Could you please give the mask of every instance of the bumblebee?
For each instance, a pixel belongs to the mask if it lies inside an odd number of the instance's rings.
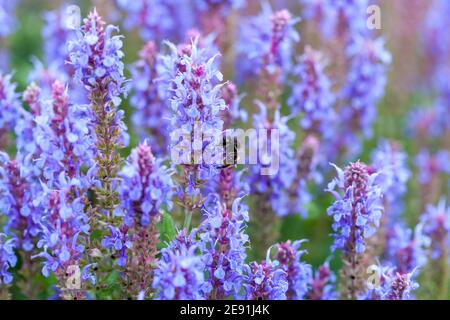
[[[237,164],[239,159],[238,152],[238,142],[237,137],[232,137],[233,141],[229,142],[226,136],[224,136],[223,139],[222,143],[223,149],[223,154],[224,164],[215,166],[219,169],[223,169],[233,167]],[[233,152],[229,154],[227,153],[228,149],[229,143],[233,143],[232,148]]]

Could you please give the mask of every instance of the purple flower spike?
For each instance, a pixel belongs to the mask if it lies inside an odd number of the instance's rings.
[[[6,285],[12,282],[13,278],[12,274],[7,269],[15,267],[17,262],[17,258],[14,252],[15,246],[15,240],[11,238],[8,239],[4,233],[0,233],[0,286]]]
[[[344,171],[335,166],[338,176],[328,186],[328,190],[337,198],[332,206],[328,208],[328,215],[333,217],[334,242],[332,250],[339,249],[343,252],[344,265],[341,271],[341,277],[344,284],[341,293],[343,298],[356,299],[365,289],[365,282],[363,273],[366,272],[362,254],[366,251],[367,240],[375,234],[379,226],[383,208],[381,201],[381,187],[376,185],[375,181],[378,175],[368,166],[358,161],[347,166]]]
[[[403,209],[402,200],[407,191],[407,184],[410,177],[411,173],[407,165],[407,155],[401,148],[401,146],[396,143],[385,141],[381,141],[372,154],[372,166],[376,172],[380,172],[380,176],[384,197],[386,212],[389,222],[398,218]]]
[[[159,267],[155,271],[153,286],[157,291],[157,299],[166,300],[203,300],[205,297],[202,288],[204,285],[204,272],[205,266],[202,260],[201,256],[196,255],[198,249],[196,244],[189,246],[184,243],[178,243],[174,246],[170,246],[162,250],[159,262]]]
[[[22,166],[15,160],[10,160],[6,153],[0,153],[1,162],[0,165],[0,191],[1,195],[0,204],[0,212],[6,215],[7,221],[4,227],[6,234],[15,234],[16,241],[15,246],[28,252],[32,250],[36,242],[36,238],[40,229],[39,227],[40,215],[33,210],[33,199],[32,190],[25,178]]]
[[[118,149],[128,144],[129,139],[123,119],[124,111],[118,108],[121,102],[121,96],[127,92],[124,87],[125,79],[123,72],[124,66],[122,60],[123,56],[121,36],[112,36],[112,32],[119,30],[110,24],[105,27],[105,23],[94,9],[84,20],[84,24],[77,31],[77,39],[69,42],[69,52],[70,62],[75,70],[75,77],[88,91],[92,119],[89,128],[95,132],[95,140],[96,152],[95,157],[96,165],[95,170],[100,184],[95,188],[97,200],[94,208],[98,217],[94,222],[94,229],[104,228],[96,225],[99,219],[107,219],[116,229],[119,223],[118,219],[114,219],[114,210],[117,206],[118,200],[116,189],[118,185],[116,176],[120,167],[121,158]]]
[[[312,277],[310,286],[310,290],[307,295],[307,298],[313,300],[336,300],[336,290],[335,286],[336,278],[335,274],[330,269],[328,262],[321,266],[314,272],[314,276]]]
[[[338,176],[328,186],[327,191],[331,192],[336,198],[335,202],[328,210],[328,215],[334,217],[333,230],[336,232],[335,237],[334,248],[343,250],[345,252],[353,252],[360,254],[364,252],[366,243],[365,240],[371,237],[376,231],[382,214],[381,195],[381,187],[375,184],[375,179],[378,174],[374,173],[372,169],[365,164],[360,162],[356,162],[349,165],[344,171],[335,166]]]
[[[125,167],[120,171],[119,175],[123,180],[118,190],[121,201],[120,208],[116,209],[116,214],[125,215],[125,224],[129,227],[136,225],[148,226],[152,218],[159,216],[161,207],[165,205],[170,210],[172,205],[171,201],[173,185],[168,169],[162,165],[160,160],[154,158],[150,147],[146,141],[132,151]]]
[[[166,120],[169,116],[169,111],[159,93],[156,80],[158,77],[157,67],[158,61],[157,57],[158,53],[156,45],[153,41],[149,41],[140,52],[140,59],[132,65],[131,72],[133,80],[132,85],[133,93],[130,100],[132,105],[136,110],[132,117],[134,127],[137,128],[139,136],[143,139],[147,137],[152,148],[156,155],[163,156],[167,154],[168,150],[169,135],[166,124]]]
[[[11,82],[11,75],[5,75],[0,73],[0,147],[4,148],[7,143],[7,136],[9,133],[15,126],[20,116],[21,104],[20,106],[19,95],[15,92],[16,84]]]
[[[238,65],[237,70],[240,70],[240,80],[249,76],[259,76],[264,71],[271,75],[281,73],[283,80],[288,73],[292,63],[292,56],[294,44],[300,40],[299,34],[295,30],[294,25],[300,20],[297,18],[293,18],[288,10],[283,10],[274,12],[268,3],[264,2],[262,6],[262,13],[255,17],[252,17],[245,21],[240,29],[241,33],[237,43]]]
[[[245,299],[250,300],[285,300],[287,291],[289,286],[286,276],[286,272],[280,268],[277,261],[272,261],[268,258],[260,263],[252,262],[250,264],[245,266],[246,281],[245,288]]]
[[[286,293],[287,300],[301,300],[305,299],[307,294],[312,277],[312,270],[311,266],[301,261],[301,257],[307,250],[300,250],[300,246],[305,241],[296,241],[292,243],[289,241],[276,245],[277,253],[276,258],[279,263],[280,268],[286,272],[286,276],[288,283],[288,289]]]
[[[210,299],[224,299],[230,297],[239,298],[244,278],[243,274],[246,255],[246,249],[249,243],[249,238],[245,232],[246,224],[249,218],[245,206],[240,203],[239,198],[234,201],[231,211],[217,200],[214,205],[205,209],[205,220],[199,230],[199,246],[205,261],[208,277],[204,287],[204,291],[209,293]]]
[[[450,245],[450,206],[447,206],[445,198],[442,198],[436,206],[428,205],[425,212],[421,215],[420,221],[423,226],[423,231],[427,236],[431,238],[432,244],[432,259],[437,259],[446,254],[445,260],[448,256],[448,248]]]
[[[337,118],[333,107],[335,102],[335,98],[331,90],[331,83],[323,71],[325,67],[320,53],[313,50],[308,46],[305,49],[305,53],[300,59],[299,63],[295,69],[295,75],[299,80],[298,84],[294,85],[292,94],[289,100],[289,104],[292,110],[297,113],[301,113],[301,126],[309,133],[313,133],[324,138],[329,138],[332,133],[332,126]]]
[[[432,240],[423,231],[424,226],[420,223],[413,230],[409,229],[402,225],[397,224],[390,228],[387,233],[387,239],[386,258],[398,272],[405,274],[414,270],[417,268],[422,268],[427,264],[428,260],[427,254]]]

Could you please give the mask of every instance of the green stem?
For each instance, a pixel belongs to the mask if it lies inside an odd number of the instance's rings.
[[[440,276],[438,280],[438,299],[441,300],[446,300],[448,297],[448,289],[449,275],[449,271],[447,259],[448,255],[448,251],[446,247],[445,241],[442,241],[441,248],[442,252],[438,262],[440,271]]]
[[[188,209],[185,211],[184,228],[185,230],[186,228],[186,233],[190,232],[189,231],[190,226],[192,218],[193,211]]]

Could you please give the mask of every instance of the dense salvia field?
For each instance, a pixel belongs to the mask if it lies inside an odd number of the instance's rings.
[[[185,0],[46,1],[0,0],[0,298],[5,299],[171,299],[318,300],[343,299],[379,300],[450,299],[450,208],[448,203],[450,164],[450,0],[270,0]]]

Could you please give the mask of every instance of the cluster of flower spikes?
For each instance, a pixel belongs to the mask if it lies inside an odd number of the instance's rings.
[[[15,247],[15,238],[8,238],[6,234],[0,232],[0,286],[6,285],[12,282],[13,278],[9,270],[11,268],[15,267],[17,262],[17,258],[14,251]]]
[[[301,260],[302,255],[307,251],[299,249],[304,241],[296,241],[294,242],[288,241],[276,245],[276,259],[279,263],[280,268],[286,272],[286,278],[288,282],[288,289],[286,292],[286,298],[290,300],[302,300],[306,298],[312,279],[312,269],[310,265],[303,262]]]
[[[383,190],[385,205],[388,215],[391,220],[397,218],[403,210],[402,201],[402,197],[407,193],[407,184],[411,175],[411,173],[407,165],[407,154],[402,149],[400,145],[394,142],[386,141],[380,141],[376,149],[372,152],[371,163],[375,171],[381,172],[380,177]]]
[[[175,68],[169,66],[169,70],[176,70],[169,86],[173,92],[169,99],[171,111],[170,122],[170,127],[177,130],[171,136],[171,155],[179,158],[184,166],[184,181],[181,185],[183,189],[179,190],[181,199],[191,198],[191,205],[195,206],[200,192],[199,185],[218,174],[218,169],[214,164],[223,156],[221,148],[214,148],[217,143],[216,139],[222,137],[223,121],[218,115],[227,106],[221,96],[221,86],[222,76],[215,62],[217,55],[211,55],[211,51],[198,45],[199,38],[195,37],[190,45],[184,46],[179,50],[173,45],[169,45],[172,52],[165,59],[165,64],[175,66]],[[190,145],[194,154],[204,155],[206,148],[209,148],[210,159],[203,159],[200,164],[193,164]]]
[[[133,93],[130,100],[131,105],[135,108],[132,118],[133,123],[140,138],[148,137],[153,152],[159,156],[167,155],[167,147],[169,143],[169,135],[165,121],[169,116],[167,107],[164,101],[160,96],[157,84],[155,80],[158,78],[157,65],[158,61],[157,57],[158,53],[158,49],[154,41],[148,41],[140,52],[140,59],[133,64],[131,68],[132,82]]]
[[[187,299],[201,300],[205,299],[205,280],[204,276],[205,266],[202,256],[198,255],[199,249],[195,240],[197,230],[195,229],[188,235],[184,228],[169,245],[168,247],[161,250],[161,257],[158,262],[158,266],[154,274],[153,287],[157,293],[157,299],[166,300],[189,300]]]
[[[338,176],[330,182],[327,189],[335,196],[336,200],[328,209],[328,215],[333,217],[333,222],[332,227],[335,233],[334,238],[333,250],[338,249],[343,251],[344,266],[342,270],[341,280],[343,283],[341,290],[342,297],[349,297],[355,299],[360,293],[365,291],[365,284],[363,282],[361,273],[365,272],[365,262],[362,255],[366,249],[366,240],[375,234],[381,218],[383,209],[381,201],[381,188],[375,181],[378,175],[367,165],[358,161],[349,165],[343,170],[335,166]]]
[[[92,159],[94,152],[92,135],[88,128],[89,114],[86,107],[70,104],[66,88],[60,81],[55,81],[52,86],[52,98],[48,103],[41,103],[42,112],[34,118],[33,134],[38,148],[35,164],[38,173],[41,188],[35,191],[34,210],[41,212],[40,227],[40,239],[37,245],[42,251],[35,256],[44,258],[42,273],[47,277],[51,272],[56,274],[59,281],[59,285],[63,285],[67,279],[67,273],[74,272],[67,269],[81,267],[80,261],[85,250],[85,246],[88,241],[90,227],[84,206],[86,200],[86,190],[97,183],[94,176]],[[83,268],[83,280],[95,281],[87,272],[90,266],[86,264]],[[89,168],[88,173],[83,173],[85,168]]]
[[[244,270],[246,255],[246,249],[249,244],[249,237],[245,232],[246,224],[249,219],[246,206],[240,202],[240,198],[235,199],[231,209],[219,201],[217,196],[204,211],[204,216],[205,220],[199,228],[199,238],[198,245],[202,254],[207,272],[207,277],[205,282],[204,291],[211,299],[224,299],[230,297],[239,298],[244,278],[243,274]]]
[[[256,193],[268,196],[269,205],[278,216],[285,216],[291,213],[289,194],[287,191],[291,186],[296,175],[296,168],[295,153],[292,146],[295,136],[287,124],[289,117],[282,117],[279,110],[275,110],[274,118],[272,122],[268,116],[268,111],[264,103],[258,102],[260,113],[254,115],[253,126],[258,132],[258,138],[253,141],[251,147],[254,154],[258,154],[258,163],[250,168],[250,186]],[[267,130],[265,138],[261,136],[262,130]],[[274,139],[277,134],[278,139]],[[278,171],[272,172],[274,170]]]
[[[155,266],[159,233],[155,225],[160,221],[162,207],[166,206],[169,211],[173,207],[171,202],[173,185],[170,175],[170,171],[162,165],[160,160],[154,158],[150,146],[145,141],[133,150],[126,164],[119,173],[121,183],[118,189],[120,204],[115,210],[115,214],[124,217],[122,226],[118,228],[112,227],[111,237],[104,238],[104,245],[108,248],[113,248],[118,252],[117,263],[126,270],[130,285],[129,292],[134,296],[140,295],[144,297],[148,297],[148,290],[151,289],[152,270]]]
[[[6,136],[10,130],[14,128],[18,119],[21,107],[19,99],[19,96],[16,92],[16,84],[11,81],[11,75],[0,73],[0,145],[4,148],[8,141],[7,142],[8,137]]]
[[[301,113],[301,126],[306,132],[315,134],[320,137],[327,138],[332,134],[331,130],[336,117],[333,107],[335,102],[335,98],[331,88],[331,83],[324,71],[325,66],[321,54],[307,46],[304,54],[295,68],[294,73],[298,81],[293,87],[292,93],[288,101],[291,109],[296,113]]]
[[[184,1],[168,0],[115,0],[115,4],[119,10],[119,15],[121,12],[125,16],[124,23],[124,28],[128,30],[137,29],[142,39],[146,41],[151,40],[159,41],[169,39],[173,41],[182,39],[184,35],[182,31],[191,28],[193,23],[190,18],[193,14],[189,14],[192,9],[189,5],[189,3]]]
[[[262,11],[258,16],[252,17],[242,22],[236,50],[238,57],[236,70],[240,70],[238,77],[241,81],[249,76],[259,76],[263,72],[267,72],[269,77],[278,77],[280,72],[283,79],[288,73],[292,64],[292,53],[294,45],[300,38],[294,27],[299,20],[298,18],[292,18],[288,10],[283,10],[274,12],[268,2],[262,3]]]
[[[286,273],[279,265],[278,261],[272,260],[268,257],[260,263],[254,261],[245,266],[245,270],[246,280],[244,286],[245,296],[244,298],[248,300],[286,300],[286,296],[289,286]]]
[[[91,122],[89,126],[92,130],[95,137],[96,152],[95,157],[97,175],[99,182],[95,189],[96,199],[93,210],[98,219],[107,220],[107,224],[112,224],[115,228],[119,222],[114,215],[114,208],[119,204],[116,190],[118,186],[116,175],[119,170],[121,159],[118,149],[128,144],[129,139],[123,119],[124,111],[118,108],[121,101],[121,95],[127,93],[124,85],[125,79],[123,72],[124,66],[122,61],[123,53],[121,49],[122,45],[121,36],[112,36],[112,32],[118,29],[110,24],[105,27],[105,23],[94,9],[88,16],[79,30],[76,30],[76,39],[68,43],[70,61],[75,71],[74,77],[87,88],[91,112]],[[94,229],[104,228],[99,226],[93,226]]]
[[[417,268],[422,268],[428,263],[428,250],[431,244],[431,239],[423,232],[423,226],[420,222],[413,230],[408,228],[401,223],[397,223],[389,227],[387,233],[387,237],[385,253],[385,259],[388,265],[394,268],[399,272],[403,274],[411,272]]]

